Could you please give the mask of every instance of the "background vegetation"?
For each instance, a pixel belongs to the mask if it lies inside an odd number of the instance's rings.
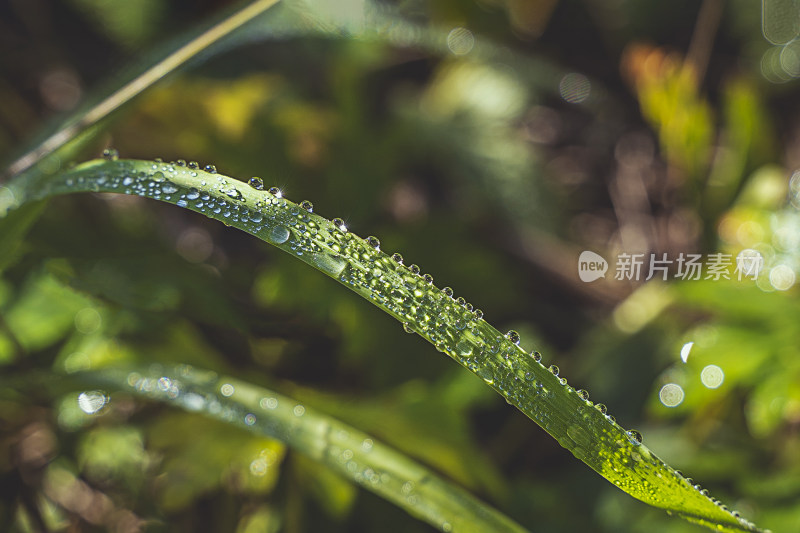
[[[800,524],[800,361],[797,355],[798,198],[798,89],[791,38],[771,44],[762,33],[761,11],[751,2],[449,1],[399,3],[407,18],[431,26],[450,52],[442,54],[398,40],[333,38],[329,35],[247,40],[166,79],[118,114],[84,156],[113,145],[126,157],[199,160],[236,177],[259,175],[294,200],[310,199],[319,214],[342,217],[356,233],[378,235],[385,251],[396,251],[483,310],[492,325],[521,332],[523,347],[539,350],[578,388],[584,388],[625,426],[640,429],[651,449],[762,527],[791,532]],[[155,530],[424,531],[429,527],[274,441],[259,439],[208,419],[119,395],[97,416],[80,411],[76,393],[16,386],[12,379],[31,369],[73,371],[110,361],[191,363],[273,387],[377,437],[463,486],[533,531],[694,531],[693,527],[633,500],[595,474],[474,377],[342,287],[253,238],[197,215],[134,197],[82,195],[50,202],[21,245],[0,257],[0,358],[5,378],[0,397],[0,520],[19,531],[34,528],[36,506],[51,529],[128,531],[144,523]],[[205,23],[230,2],[45,0],[0,6],[0,152],[8,161],[45,122],[82,104],[91,89],[182,29]],[[619,252],[735,254],[746,248],[759,250],[767,261],[760,281],[614,281],[613,260]],[[613,262],[606,280],[583,284],[577,276],[577,256],[590,248]],[[500,61],[470,48],[474,35],[502,46]],[[711,363],[725,371],[722,386],[704,387],[700,373]],[[671,382],[685,393],[678,407],[666,407],[658,393]],[[269,468],[253,473],[253,460],[269,456]]]

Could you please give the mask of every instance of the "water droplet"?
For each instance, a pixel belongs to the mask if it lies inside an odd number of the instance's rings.
[[[204,167],[204,170],[209,173],[213,174],[217,173],[217,170],[215,166],[209,164]]]
[[[380,246],[380,242],[376,237],[372,236],[368,236],[365,240],[371,247],[377,250],[379,250]]]
[[[78,405],[81,410],[87,414],[94,414],[101,410],[106,404],[109,398],[101,391],[87,391],[81,393],[78,397]]]
[[[313,212],[313,205],[310,201],[306,200],[304,200],[300,203],[300,207],[305,210],[309,212]]]
[[[420,273],[420,268],[418,265],[414,264],[412,264],[411,266],[410,264],[409,270],[412,274],[417,275]]]
[[[186,161],[182,159],[178,159],[175,163],[178,166],[182,166],[180,167],[186,166]]]
[[[556,365],[550,365],[549,369],[552,374],[556,376],[558,376],[560,370],[558,366]]]
[[[347,232],[347,228],[344,220],[340,218],[335,218],[331,221],[337,228],[338,229],[343,232]]]
[[[577,393],[583,400],[588,401],[589,399],[589,395],[588,391],[584,390],[585,389],[581,389],[577,391]]]
[[[392,256],[392,259],[399,264],[403,265],[403,259],[402,255],[398,253],[394,253]]]
[[[460,297],[456,298],[456,303],[461,306],[464,306],[466,303],[465,299],[463,297]]]
[[[467,311],[473,311],[473,305],[470,303],[465,303],[464,306]]]
[[[450,287],[444,287],[442,290],[442,291],[447,297],[451,297],[452,299],[453,293],[453,289]]]
[[[264,188],[264,184],[262,179],[258,177],[253,177],[248,180],[248,185],[252,188],[258,190],[263,190]]]
[[[293,408],[293,412],[296,417],[302,417],[305,413],[305,408],[303,405],[299,404]]]
[[[483,379],[488,383],[492,383],[494,379],[494,376],[491,370],[487,367],[482,367],[477,370],[477,375]]]
[[[290,234],[288,229],[283,226],[275,226],[268,231],[266,236],[269,241],[275,244],[282,244],[286,242],[289,238]]]
[[[161,188],[162,192],[165,194],[172,194],[178,191],[178,187],[173,183],[169,181],[165,181]]]
[[[185,197],[189,200],[193,200],[198,199],[200,195],[199,191],[195,188],[190,188]]]
[[[506,338],[508,338],[513,344],[518,345],[520,342],[520,337],[519,333],[513,330],[511,330],[506,333]]]
[[[426,273],[423,277],[423,279],[426,283],[431,284],[433,283],[433,276],[431,275]]]
[[[411,334],[415,333],[415,331],[411,324],[406,322],[404,322],[403,325],[404,331],[407,333]]]
[[[464,357],[468,357],[472,355],[473,351],[473,347],[467,340],[461,339],[456,345],[455,351],[459,356]]]
[[[591,447],[592,440],[590,434],[585,430],[581,427],[573,424],[567,428],[567,434],[577,445],[587,447]]]
[[[478,320],[482,319],[484,315],[481,309],[476,309],[474,313],[475,314],[475,318]]]
[[[199,169],[199,163],[196,161],[189,161],[187,165],[188,168],[196,170],[197,169]]]
[[[323,271],[326,272],[335,278],[338,278],[347,265],[347,262],[339,256],[325,253],[312,253],[311,257],[314,264]]]
[[[220,387],[220,391],[223,396],[228,397],[232,396],[234,394],[235,390],[234,386],[233,385],[229,383],[225,383]]]
[[[102,154],[103,158],[110,161],[114,161],[118,160],[119,156],[119,152],[116,149],[110,148],[109,149],[105,149]]]
[[[540,362],[542,357],[540,352],[536,351],[535,351],[531,353],[531,357],[537,362]]]
[[[275,187],[271,187],[268,191],[269,193],[278,198],[282,198],[283,196],[282,192],[279,188]]]
[[[251,426],[255,424],[256,420],[256,416],[252,413],[249,413],[244,417],[244,421],[246,425]]]
[[[641,434],[637,431],[635,430],[628,430],[627,434],[632,443],[637,444],[637,445],[642,443],[643,442],[643,438]]]
[[[176,205],[180,207],[185,208],[188,206],[188,202],[184,199],[179,199],[176,204]]]

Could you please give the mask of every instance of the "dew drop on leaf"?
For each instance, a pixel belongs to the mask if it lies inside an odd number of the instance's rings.
[[[282,198],[283,196],[282,192],[279,188],[275,187],[271,187],[268,191],[269,193],[278,198]]]
[[[442,291],[446,296],[451,297],[453,296],[453,289],[450,287],[444,287],[442,290]]]
[[[217,170],[215,166],[209,164],[204,167],[204,170],[209,173],[213,174],[217,173]]]
[[[420,268],[418,265],[414,264],[413,264],[411,265],[410,265],[409,269],[412,274],[417,275],[420,273]]]
[[[488,383],[492,383],[494,379],[494,376],[490,368],[484,367],[477,370],[478,376]]]
[[[372,236],[368,236],[365,240],[371,247],[377,250],[380,248],[380,242],[376,237]]]
[[[187,166],[188,166],[188,168],[196,170],[197,169],[199,169],[199,163],[196,161],[190,161]]]
[[[632,443],[636,444],[640,444],[644,441],[642,436],[638,431],[634,430],[628,430],[627,434]]]
[[[194,187],[190,188],[185,197],[189,200],[196,200],[200,195],[199,191],[195,188]]]
[[[426,273],[423,277],[423,279],[426,283],[431,284],[433,283],[433,276],[431,275]]]
[[[513,344],[518,345],[520,342],[520,337],[519,333],[513,330],[511,330],[506,333],[506,336]]]
[[[300,207],[305,210],[309,212],[313,211],[313,203],[307,200],[303,200],[300,204]]]
[[[257,177],[251,177],[248,181],[248,185],[252,188],[256,190],[263,190],[264,188],[263,180],[261,178]]]
[[[552,374],[556,376],[558,376],[560,370],[558,366],[556,365],[550,365],[549,369]]]
[[[282,226],[275,226],[269,230],[267,234],[267,238],[273,243],[278,244],[282,244],[286,242],[289,238],[290,233],[286,227]]]
[[[119,156],[119,152],[115,149],[111,148],[107,149],[105,149],[102,154],[103,158],[110,161],[114,161],[118,160]]]
[[[403,258],[401,254],[399,253],[395,253],[392,255],[392,259],[399,264],[403,265]]]

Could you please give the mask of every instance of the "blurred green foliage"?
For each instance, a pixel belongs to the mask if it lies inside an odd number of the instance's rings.
[[[789,181],[800,158],[794,139],[800,120],[796,80],[776,85],[764,66],[771,46],[761,34],[761,11],[750,2],[729,2],[710,21],[695,2],[495,1],[422,3],[398,2],[410,19],[428,21],[442,40],[457,26],[504,46],[514,61],[359,39],[317,37],[248,41],[164,81],[118,113],[85,156],[112,145],[129,157],[200,160],[237,176],[259,175],[293,199],[309,198],[325,217],[341,216],[356,232],[379,235],[384,250],[397,251],[483,310],[492,324],[521,332],[525,348],[541,350],[577,388],[585,388],[626,426],[640,428],[650,448],[761,526],[791,532],[800,526],[800,359],[797,355],[800,178]],[[427,526],[276,443],[201,418],[116,395],[97,416],[79,410],[76,392],[24,387],[28,371],[68,372],[120,363],[193,363],[282,390],[373,435],[437,470],[536,531],[694,531],[695,526],[676,521],[627,497],[590,471],[480,382],[337,284],[247,236],[196,215],[137,198],[98,196],[59,199],[0,220],[0,497],[0,530],[69,530],[360,531],[425,531]],[[43,122],[87,99],[86,91],[176,28],[201,24],[228,2],[117,2],[10,3],[2,8],[6,51],[0,58],[0,153],[10,157]],[[754,248],[765,260],[760,280],[640,282],[614,281],[613,264],[604,280],[584,285],[577,276],[577,255],[586,248],[611,259],[619,252],[731,254]],[[700,375],[710,364],[722,368],[725,379],[717,389],[704,386]],[[667,383],[681,386],[684,401],[668,408],[658,394]],[[271,459],[266,475],[254,477],[250,466],[263,453]],[[563,82],[570,73],[584,75],[583,94]],[[448,410],[429,409],[432,399]]]

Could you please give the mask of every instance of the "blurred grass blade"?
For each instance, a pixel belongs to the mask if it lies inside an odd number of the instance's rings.
[[[194,30],[186,42],[173,50],[174,44],[170,43],[167,53],[161,52],[163,58],[145,67],[143,71],[97,102],[81,109],[75,113],[62,124],[9,165],[6,171],[8,177],[26,170],[34,165],[47,155],[56,151],[102,120],[158,81],[180,67],[199,54],[207,52],[210,47],[265,12],[281,0],[256,0],[230,13],[226,13],[223,18],[198,34]]]
[[[150,54],[139,64],[119,76],[89,102],[64,120],[60,120],[36,139],[4,168],[0,182],[35,167],[48,174],[59,170],[60,164],[54,154],[60,152],[61,159],[68,160],[87,142],[93,138],[99,123],[160,80],[199,57],[205,58],[244,42],[254,42],[270,38],[285,38],[304,35],[323,35],[389,43],[401,47],[416,46],[441,55],[451,54],[447,42],[448,29],[424,26],[406,21],[397,11],[375,2],[363,0],[255,0],[223,13],[205,28],[195,29],[168,42]],[[531,59],[475,37],[469,59],[477,61],[493,61],[507,65],[520,75],[532,88],[553,89],[563,72],[543,61]],[[46,159],[52,159],[51,165],[46,163]]]
[[[572,389],[554,364],[547,368],[541,364],[539,354],[528,354],[518,346],[520,339],[514,331],[503,334],[482,319],[482,314],[462,299],[454,299],[452,288],[439,289],[414,266],[404,267],[401,256],[382,253],[377,237],[360,238],[348,232],[339,218],[330,221],[313,213],[313,205],[305,201],[298,205],[283,198],[278,189],[265,190],[260,179],[252,178],[249,186],[231,178],[199,169],[195,162],[186,166],[161,162],[126,160],[94,160],[52,177],[22,175],[8,184],[15,206],[54,195],[85,191],[133,194],[165,201],[206,215],[259,237],[332,277],[400,321],[406,331],[415,332],[475,374],[544,429],[575,456],[625,492],[642,501],[718,531],[758,531],[756,526],[732,512],[663,462],[645,446],[637,431],[626,431],[609,416],[602,405],[590,402],[586,391]],[[0,217],[6,211],[0,205]]]
[[[199,412],[246,430],[281,440],[292,448],[325,465],[334,471],[391,502],[441,531],[485,532],[523,532],[527,530],[506,516],[402,454],[352,427],[318,412],[276,392],[237,380],[183,365],[173,369],[151,369],[145,372],[129,369],[112,368],[83,373],[74,376],[86,384],[124,391],[179,407],[192,412]]]

